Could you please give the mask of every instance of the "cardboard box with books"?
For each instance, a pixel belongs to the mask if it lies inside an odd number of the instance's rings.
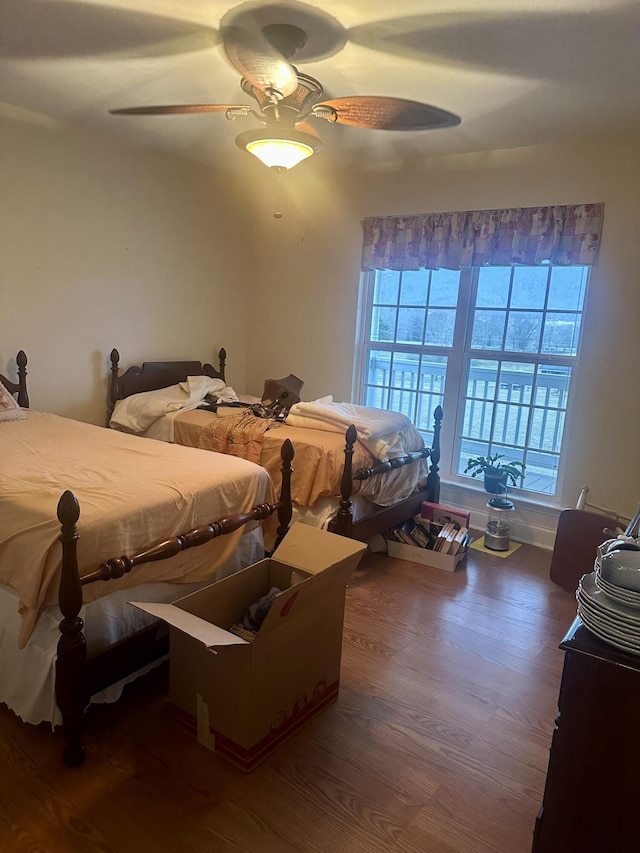
[[[421,508],[421,514],[406,521],[387,533],[388,552],[391,556],[448,571],[454,571],[465,556],[471,540],[469,529],[470,513],[466,510],[423,501]]]
[[[131,602],[170,624],[170,696],[173,718],[195,734],[199,742],[214,752],[222,755],[247,772],[255,767],[300,726],[338,698],[346,585],[366,548],[365,544],[296,522],[271,558],[261,561],[170,604]]]

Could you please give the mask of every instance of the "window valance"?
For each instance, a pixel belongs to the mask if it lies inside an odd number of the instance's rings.
[[[593,204],[436,213],[420,215],[365,218],[363,222],[364,233],[362,270],[459,269],[464,266],[526,264],[533,265],[549,262],[560,265],[593,265],[596,261],[602,226],[604,203]]]

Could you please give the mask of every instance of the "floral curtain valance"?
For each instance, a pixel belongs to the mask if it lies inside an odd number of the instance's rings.
[[[525,264],[536,265],[546,261],[560,265],[593,265],[596,261],[602,225],[604,204],[594,204],[438,213],[421,215],[368,218],[363,221],[364,235],[362,262],[362,270],[459,269],[464,266]]]

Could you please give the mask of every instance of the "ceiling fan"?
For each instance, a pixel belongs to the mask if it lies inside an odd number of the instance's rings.
[[[277,172],[290,168],[321,150],[322,140],[308,120],[318,118],[335,123],[373,130],[414,131],[451,127],[460,123],[460,118],[454,114],[420,102],[386,96],[356,96],[322,100],[323,88],[318,80],[297,70],[289,61],[306,42],[308,33],[293,24],[273,23],[259,28],[226,27],[221,33],[224,49],[229,61],[243,75],[239,86],[258,104],[258,111],[250,105],[200,104],[145,106],[109,110],[114,115],[152,115],[224,112],[229,120],[250,115],[262,123],[263,127],[239,133],[235,144],[251,153]]]

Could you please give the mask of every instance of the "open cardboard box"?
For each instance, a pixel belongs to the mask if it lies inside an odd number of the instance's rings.
[[[196,732],[198,741],[213,751],[223,755],[245,770],[251,770],[310,718],[338,698],[346,583],[367,547],[362,543],[296,522],[272,556],[170,604],[131,603],[170,624],[170,693],[174,718]],[[227,630],[240,621],[248,606],[277,586],[280,590],[254,641],[247,641]]]
[[[446,554],[436,551],[390,540],[387,544],[389,556],[399,559],[409,561],[430,567],[453,572],[466,555],[467,549],[462,550],[455,554]]]

